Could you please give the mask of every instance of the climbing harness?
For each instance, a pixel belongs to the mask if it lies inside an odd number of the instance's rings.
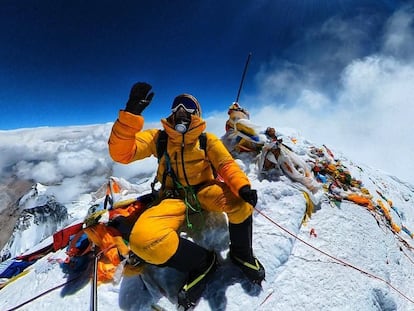
[[[189,183],[184,165],[184,142],[182,143],[181,150],[181,161],[184,178],[188,186],[185,186],[180,183],[176,174],[171,165],[171,158],[167,151],[168,136],[166,132],[160,129],[159,134],[157,139],[156,146],[158,162],[164,157],[166,168],[162,176],[161,187],[160,191],[155,190],[155,186],[158,181],[156,176],[151,184],[152,192],[157,194],[158,198],[157,203],[160,199],[167,198],[177,198],[182,199],[186,207],[186,224],[188,229],[195,229],[190,219],[191,215],[196,214],[201,215],[202,223],[201,228],[204,223],[204,219],[201,206],[197,196],[197,186],[193,186]],[[202,133],[199,137],[200,148],[206,153],[207,143],[207,138],[205,133]],[[165,189],[167,177],[171,178],[173,182],[173,189]]]

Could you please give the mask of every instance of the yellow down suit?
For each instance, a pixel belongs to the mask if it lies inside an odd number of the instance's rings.
[[[170,164],[179,182],[185,187],[191,185],[198,190],[197,197],[202,209],[209,211],[225,212],[230,223],[240,224],[252,214],[252,206],[239,197],[238,192],[240,188],[250,183],[247,177],[234,160],[220,140],[213,133],[207,133],[206,151],[200,148],[199,136],[206,128],[205,121],[200,117],[192,115],[192,120],[187,132],[183,134],[176,131],[171,122],[171,117],[160,120],[168,136],[167,152],[170,159]],[[158,265],[167,262],[176,252],[179,241],[178,230],[185,220],[186,205],[180,197],[162,199],[159,204],[148,209],[137,220],[131,232],[129,241],[131,250],[147,262]],[[142,130],[144,123],[144,117],[121,110],[118,118],[115,122],[108,142],[110,155],[114,161],[125,164],[152,156],[157,157],[156,145],[160,129],[152,129]],[[157,174],[158,180],[162,181],[167,162],[164,155],[159,163]],[[173,179],[166,177],[164,185],[165,189],[174,189]],[[224,182],[220,182],[215,179],[211,166],[213,166]]]

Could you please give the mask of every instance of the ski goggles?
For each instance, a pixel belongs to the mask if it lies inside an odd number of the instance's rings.
[[[173,113],[177,112],[180,108],[182,108],[187,112],[191,114],[195,113],[198,109],[198,107],[196,103],[192,100],[190,98],[184,97],[180,97],[174,101],[171,109]]]

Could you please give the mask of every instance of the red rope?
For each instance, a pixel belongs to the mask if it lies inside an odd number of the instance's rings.
[[[280,229],[301,242],[318,252],[319,252],[335,261],[360,272],[370,277],[378,280],[386,284],[391,288],[398,293],[403,297],[410,302],[414,304],[414,300],[410,298],[403,293],[389,282],[381,278],[351,264],[341,259],[337,258],[322,250],[312,245],[299,237],[285,228],[280,225],[275,221],[261,211],[255,207],[254,209],[261,215],[272,223]]]
[[[12,311],[16,310],[29,303],[34,301],[39,298],[55,290],[65,286],[66,285],[80,278],[81,274],[61,284],[47,290],[41,293],[36,296],[31,298],[28,300],[12,308],[7,310],[8,311]]]

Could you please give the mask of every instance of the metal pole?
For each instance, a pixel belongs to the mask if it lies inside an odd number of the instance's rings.
[[[243,72],[242,77],[239,88],[236,99],[236,102],[240,101],[239,100],[239,98],[243,84],[249,62],[252,55],[251,51],[248,55]]]
[[[94,245],[93,248],[94,261],[93,268],[92,284],[91,289],[91,297],[90,310],[93,311],[97,311],[97,277],[98,261],[99,257],[97,253],[96,245]]]

